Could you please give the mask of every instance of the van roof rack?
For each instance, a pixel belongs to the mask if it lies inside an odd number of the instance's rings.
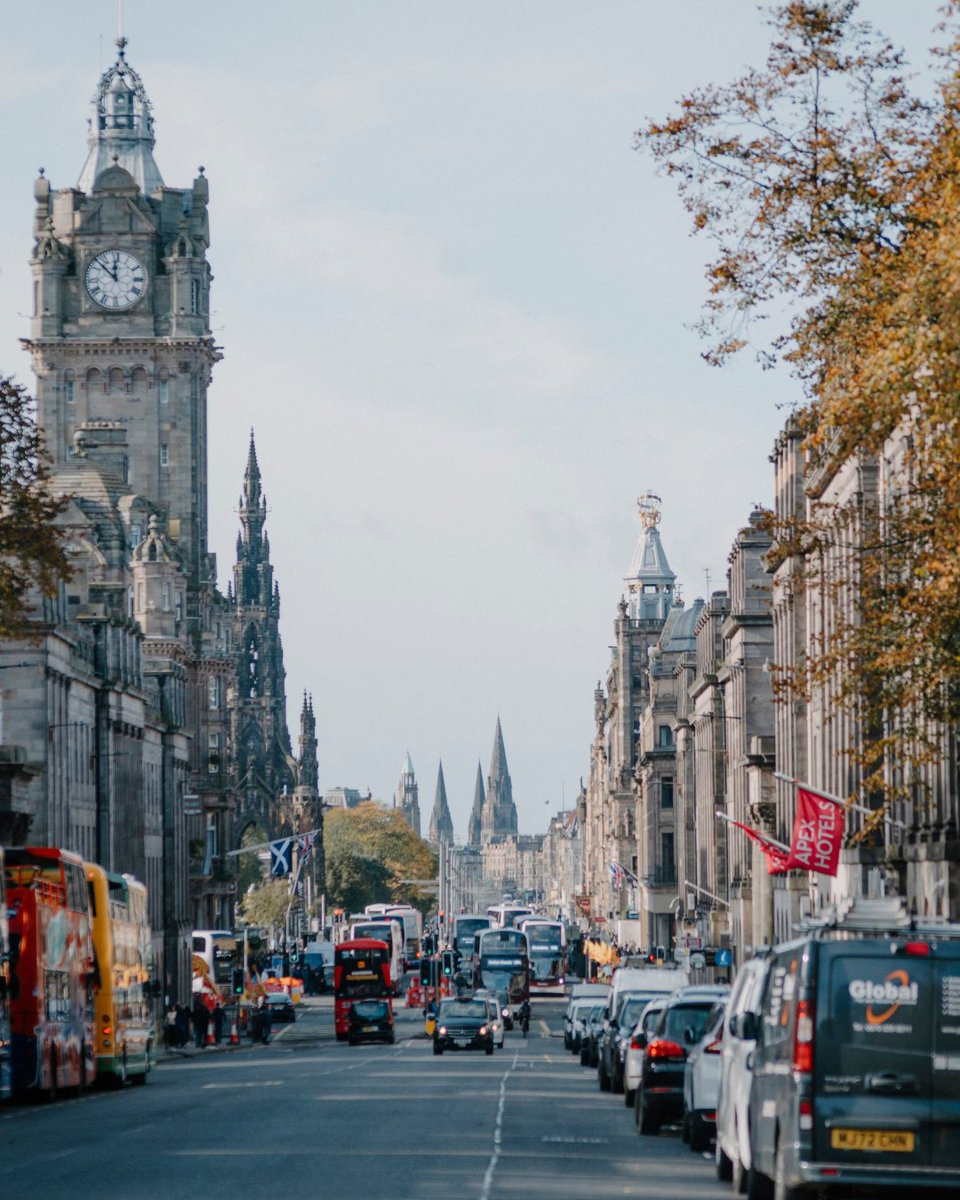
[[[911,933],[927,936],[960,937],[960,926],[938,918],[925,917],[922,921],[908,913],[903,899],[899,897],[871,898],[858,897],[844,900],[825,909],[821,916],[797,922],[796,928],[799,933],[810,933],[818,937],[833,933]]]

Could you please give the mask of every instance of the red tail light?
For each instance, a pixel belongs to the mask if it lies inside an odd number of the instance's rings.
[[[705,1046],[703,1053],[718,1055],[722,1052],[722,1041],[718,1039]]]
[[[794,1071],[806,1073],[812,1072],[813,1068],[814,1037],[815,1017],[813,1000],[800,999],[797,1004],[797,1009],[794,1039],[793,1060],[792,1067]]]
[[[639,1051],[645,1049],[645,1043],[642,1039],[635,1036],[631,1038],[630,1044],[630,1048],[635,1051]]]
[[[926,957],[930,956],[931,950],[930,944],[926,942],[907,942],[904,947],[905,953],[912,956]]]
[[[650,1043],[647,1049],[648,1057],[652,1059],[685,1059],[686,1051],[677,1043],[664,1039],[658,1039]]]

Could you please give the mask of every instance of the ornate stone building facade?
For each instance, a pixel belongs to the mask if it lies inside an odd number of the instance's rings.
[[[220,353],[209,325],[209,187],[202,168],[189,188],[167,187],[154,160],[153,112],[142,81],[125,59],[126,41],[120,38],[118,59],[101,77],[94,97],[87,158],[76,186],[54,190],[42,171],[34,186],[33,314],[24,344],[32,357],[39,419],[52,460],[52,488],[70,499],[59,521],[75,571],[53,600],[36,600],[36,640],[0,645],[0,834],[4,839],[62,846],[147,882],[158,963],[162,963],[167,997],[186,1001],[191,989],[191,927],[233,924],[236,870],[226,851],[238,844],[236,736],[242,736],[242,797],[273,786],[316,796],[313,710],[301,732],[302,771],[292,759],[282,709],[282,658],[271,659],[269,732],[261,703],[262,747],[250,741],[249,641],[242,640],[252,627],[279,656],[279,598],[261,587],[270,570],[258,493],[259,475],[248,465],[235,596],[220,595],[207,532],[207,388]],[[280,816],[270,813],[265,831],[275,834]]]

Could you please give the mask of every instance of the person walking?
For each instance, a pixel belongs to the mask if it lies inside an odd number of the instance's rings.
[[[209,1016],[207,1008],[199,992],[194,996],[192,1015],[195,1047],[200,1048],[204,1047]]]

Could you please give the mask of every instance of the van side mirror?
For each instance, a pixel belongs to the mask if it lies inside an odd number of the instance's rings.
[[[742,1040],[757,1040],[760,1026],[759,1016],[756,1012],[746,1011],[732,1015],[729,1026],[731,1034],[736,1038]]]

